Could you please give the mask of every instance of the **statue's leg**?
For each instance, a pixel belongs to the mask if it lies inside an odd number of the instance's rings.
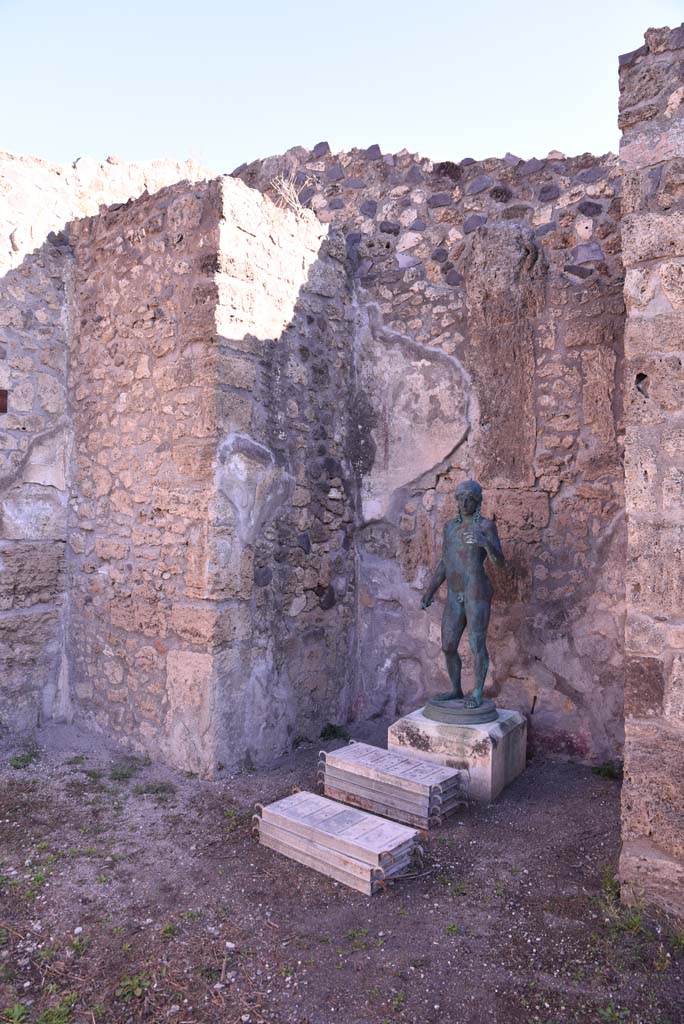
[[[461,659],[458,653],[458,646],[466,624],[466,618],[463,602],[448,597],[445,606],[442,622],[442,649],[444,653],[448,672],[452,687],[452,692],[444,699],[461,699],[463,695],[461,684],[461,672],[462,666]]]
[[[469,640],[474,662],[475,688],[466,702],[466,707],[478,708],[482,703],[482,696],[489,665],[489,658],[486,643],[486,638],[490,615],[491,598],[487,597],[469,603],[468,612],[468,622]]]

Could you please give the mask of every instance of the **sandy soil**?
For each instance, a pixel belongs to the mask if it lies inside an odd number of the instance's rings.
[[[684,928],[639,908],[621,908],[614,879],[619,840],[619,784],[579,766],[536,759],[494,806],[466,809],[425,839],[426,863],[418,876],[396,882],[386,894],[365,898],[257,845],[250,835],[252,806],[286,795],[294,786],[315,789],[317,747],[304,746],[269,771],[240,774],[206,782],[131,758],[72,728],[54,726],[41,735],[34,760],[16,759],[26,748],[5,749],[0,762],[0,1020],[33,1024],[121,1024],[140,1021],[203,1024],[399,1024],[403,1022],[473,1024],[680,1024],[684,1019]],[[382,745],[386,722],[357,731],[356,737]]]

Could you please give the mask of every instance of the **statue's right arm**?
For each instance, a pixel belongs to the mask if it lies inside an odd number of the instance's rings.
[[[435,594],[446,578],[446,570],[443,557],[438,564],[435,570],[421,601],[421,607],[426,608],[431,604]]]

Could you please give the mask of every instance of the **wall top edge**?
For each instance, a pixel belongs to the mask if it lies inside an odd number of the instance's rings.
[[[619,69],[630,67],[644,56],[663,53],[684,48],[684,23],[673,30],[668,27],[648,29],[645,34],[645,43],[637,49],[619,56]]]

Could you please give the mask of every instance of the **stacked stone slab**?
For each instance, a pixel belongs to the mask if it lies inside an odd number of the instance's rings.
[[[365,809],[379,815],[425,830],[436,827],[465,802],[461,772],[399,753],[382,749],[367,744],[351,742],[347,747],[333,752],[320,751],[319,779],[322,783],[325,794],[333,799]]]
[[[378,891],[385,881],[406,872],[416,853],[417,832],[410,828],[307,792],[300,792],[261,808],[253,819],[260,843],[319,872],[369,896]]]
[[[623,843],[619,868],[625,896],[651,901],[684,915],[684,26],[674,29],[648,30],[644,47],[621,58],[620,83],[621,166],[623,175],[623,251],[626,270],[625,291],[628,314],[625,337],[625,474],[628,533],[625,699],[625,777],[622,800]]]

